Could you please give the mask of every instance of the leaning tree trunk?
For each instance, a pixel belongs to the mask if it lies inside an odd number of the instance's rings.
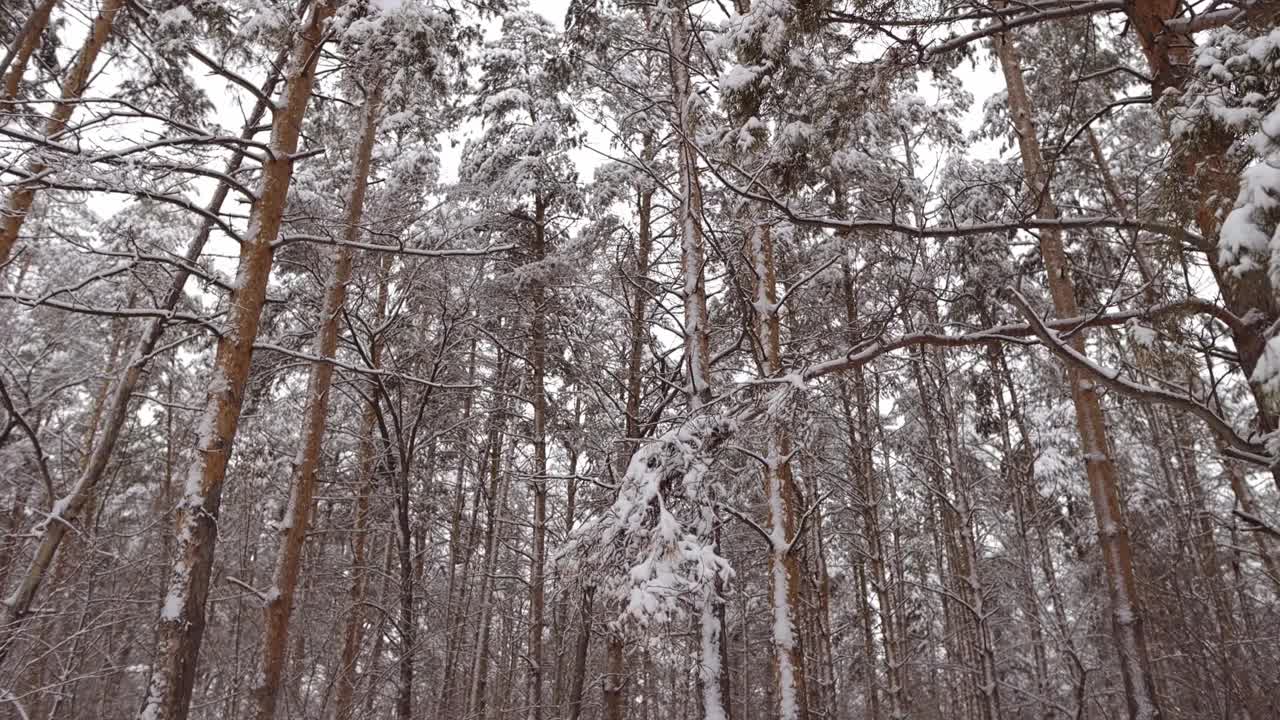
[[[1110,453],[1108,434],[1096,386],[1079,367],[1070,366],[1066,372],[1075,411],[1102,551],[1111,604],[1114,636],[1130,717],[1136,720],[1155,720],[1161,717],[1143,625],[1143,615],[1134,574],[1131,544],[1122,514],[1118,480]],[[1037,216],[1047,220],[1059,216],[1049,191],[1050,175],[1044,165],[1018,56],[1008,34],[996,35],[995,45],[1007,86],[1009,107],[1017,132],[1026,180],[1031,192],[1039,198]],[[1060,231],[1050,227],[1040,232],[1040,247],[1055,312],[1061,318],[1079,317],[1079,310]],[[1078,353],[1085,353],[1084,332],[1073,335],[1071,345]]]
[[[65,130],[82,94],[88,85],[93,67],[112,30],[117,15],[124,5],[126,0],[105,0],[71,68],[63,78],[60,101],[56,103],[45,125],[44,136],[54,140]],[[0,225],[0,269],[7,263],[37,192],[37,183],[22,183],[10,192],[2,212],[3,221]],[[48,169],[43,163],[36,161],[27,166],[24,172],[29,178],[39,175]]]
[[[332,274],[318,320],[320,329],[316,339],[304,420],[304,435],[295,469],[289,502],[285,511],[274,579],[264,607],[264,628],[259,683],[253,690],[258,720],[270,720],[274,717],[286,651],[290,618],[301,562],[303,544],[308,531],[314,498],[314,488],[321,460],[334,368],[332,362],[337,350],[339,324],[352,271],[352,244],[359,239],[380,103],[380,91],[375,86],[367,97],[352,172],[344,223],[345,230],[344,243],[335,248]]]
[[[24,576],[16,589],[5,601],[9,616],[0,643],[0,665],[4,661],[14,634],[29,615],[34,600],[68,530],[88,503],[105,472],[123,428],[129,416],[129,406],[143,377],[143,371],[166,327],[165,318],[153,318],[139,335],[126,365],[111,387],[105,405],[100,433],[72,489],[55,504],[61,521],[43,523],[39,542]],[[189,245],[159,309],[171,311],[181,302],[190,271],[200,256],[214,226],[213,217],[219,213],[230,189],[229,183],[222,181],[216,187],[198,232]],[[248,140],[254,133],[254,128],[266,113],[266,103],[259,99],[247,121],[240,137]],[[226,164],[222,175],[229,177],[238,172],[244,157],[243,151],[237,151]],[[279,73],[272,73],[262,88],[262,96],[270,96],[279,80]],[[274,66],[280,66],[288,56],[281,52]]]
[[[17,98],[22,78],[25,74],[29,60],[39,47],[41,36],[47,27],[51,12],[60,0],[39,0],[17,35],[13,45],[0,63],[0,74],[3,74],[3,89],[0,93],[0,112],[15,112],[15,108],[11,103]]]
[[[197,445],[177,512],[177,548],[157,630],[157,645],[146,696],[139,714],[140,720],[183,720],[187,718],[205,622],[205,609],[217,535],[217,520],[228,461],[234,444],[260,316],[264,306],[276,239],[280,229],[303,119],[310,98],[327,19],[334,13],[333,0],[326,0],[314,6],[296,41],[286,76],[287,90],[273,120],[271,151],[264,161],[259,197],[251,213],[230,305],[227,329],[218,344],[214,368],[199,429]]]

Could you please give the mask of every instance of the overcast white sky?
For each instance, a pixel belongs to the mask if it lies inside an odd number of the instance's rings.
[[[605,162],[610,151],[608,134],[585,117],[580,117],[587,136],[585,145],[572,151],[582,182],[590,181],[595,168]],[[975,102],[963,123],[966,130],[975,129],[980,121],[983,102],[1000,87],[999,79],[984,59],[979,68],[962,67],[960,74],[975,97]],[[226,80],[213,76],[205,76],[204,83],[212,98],[236,97],[233,102],[214,102],[220,111],[218,120],[224,126],[235,130],[241,126],[251,100],[241,92],[228,93]],[[464,139],[478,129],[478,124],[469,124],[443,138],[441,164],[442,180],[449,183],[456,180],[459,157]],[[562,27],[569,0],[530,0],[528,7],[541,15],[558,28]],[[123,206],[119,197],[95,196],[89,201],[92,208],[103,216],[109,216]],[[71,21],[81,27],[66,33],[65,53],[71,53],[78,47],[87,25],[87,17],[73,17]],[[996,154],[995,143],[974,148],[972,154],[988,158]],[[197,182],[206,196],[212,189],[212,182]],[[926,87],[923,92],[928,100],[931,91]],[[194,67],[197,77],[201,77],[201,68]],[[497,32],[500,23],[495,22],[493,32]],[[109,76],[101,79],[110,83]],[[925,157],[929,167],[933,163]]]
[[[975,130],[981,122],[983,103],[1002,87],[1000,79],[984,54],[976,69],[966,62],[957,72],[964,81],[966,89],[974,95],[974,103],[962,121],[963,128],[967,131]],[[587,118],[579,116],[587,135],[586,145],[571,152],[583,181],[590,181],[594,170],[606,161],[610,151],[608,134]],[[569,3],[568,0],[530,0],[528,7],[543,16],[558,28],[562,28]],[[446,141],[442,150],[441,166],[442,180],[449,183],[456,180],[461,142],[453,149]],[[987,141],[973,145],[969,156],[977,158],[993,158],[999,155],[997,142]],[[461,141],[468,132],[474,132],[476,125],[469,128],[462,128],[449,136]],[[923,167],[931,167],[936,158],[923,158]],[[931,89],[924,87],[923,94],[930,100]]]

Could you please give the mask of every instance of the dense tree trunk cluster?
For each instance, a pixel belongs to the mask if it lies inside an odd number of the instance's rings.
[[[0,718],[626,720],[945,720],[1265,720],[1280,716],[1280,26],[1276,4],[1259,0],[1083,2],[864,2],[860,0],[455,5],[425,0],[14,0],[0,15]]]

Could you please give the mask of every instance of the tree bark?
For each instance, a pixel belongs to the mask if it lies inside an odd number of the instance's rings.
[[[55,105],[45,125],[44,136],[53,141],[65,130],[81,96],[88,84],[93,67],[112,30],[117,14],[125,4],[125,0],[104,0],[102,5],[74,62],[64,78],[61,87],[61,99]],[[35,183],[22,183],[12,190],[6,199],[0,226],[0,269],[8,262],[37,191]],[[31,176],[39,175],[49,168],[37,160],[28,165],[25,172]]]
[[[533,476],[530,483],[533,499],[532,553],[530,561],[530,615],[528,635],[528,719],[542,720],[543,668],[543,638],[545,619],[545,578],[547,509],[547,439],[546,353],[547,347],[546,290],[541,280],[535,279],[530,290],[532,317],[530,359],[532,375],[533,425]],[[546,201],[539,196],[535,201],[532,254],[535,264],[546,257]]]
[[[16,107],[11,103],[17,98],[22,79],[25,74],[30,58],[39,47],[41,37],[48,25],[51,13],[60,0],[38,0],[14,41],[14,45],[9,49],[0,65],[0,74],[3,74],[3,95],[0,95],[0,112],[16,112]]]
[[[381,99],[380,90],[374,87],[366,99],[353,167],[344,222],[344,244],[334,248],[333,269],[318,322],[319,328],[313,353],[319,359],[312,364],[306,407],[304,411],[304,435],[295,466],[289,502],[284,513],[275,574],[264,608],[264,627],[259,683],[253,690],[258,720],[273,720],[276,707],[289,632],[289,624],[301,562],[303,544],[309,527],[314,501],[314,487],[321,463],[334,367],[331,361],[335,357],[339,335],[339,319],[342,313],[353,264],[351,244],[359,240]]]
[[[690,28],[687,7],[679,6],[671,9],[669,60],[674,102],[672,123],[679,147],[680,197],[678,203],[678,218],[681,249],[682,296],[684,309],[684,364],[690,410],[695,412],[712,400],[710,370],[708,314],[704,273],[703,208],[696,149],[693,144],[697,128],[696,104],[700,101],[693,90],[689,71],[694,41]],[[699,676],[703,714],[706,720],[728,720],[731,714],[727,701],[730,696],[728,674],[725,667],[724,613],[721,580],[717,577],[702,599],[704,606],[699,614],[701,631],[701,669]],[[714,530],[713,546],[719,551],[719,527]]]
[[[399,678],[396,701],[396,716],[398,720],[410,720],[412,716],[412,707],[417,631],[417,620],[415,614],[414,572],[412,554],[412,533],[410,517],[410,499],[409,484],[412,476],[407,456],[402,461],[397,473],[396,492],[396,549],[399,571],[397,635],[399,639],[399,653],[398,662]]]
[[[568,699],[567,720],[578,720],[581,713],[587,661],[591,634],[591,623],[594,594],[594,588],[588,587],[582,591],[580,605],[581,625],[575,646],[574,660]]]
[[[678,143],[680,195],[677,211],[681,246],[682,295],[684,307],[685,373],[692,408],[696,409],[711,399],[708,315],[704,268],[703,207],[696,149],[693,144],[697,129],[697,116],[694,105],[699,101],[692,87],[689,70],[694,42],[689,29],[688,11],[682,7],[671,10],[670,69],[672,78],[674,113],[673,123]]]
[[[1155,688],[1143,624],[1143,614],[1134,575],[1131,543],[1122,514],[1118,482],[1109,447],[1107,430],[1095,383],[1074,366],[1066,369],[1101,543],[1111,605],[1114,637],[1130,716],[1134,720],[1158,720],[1162,715]],[[996,50],[1007,85],[1009,109],[1015,123],[1027,185],[1039,199],[1037,216],[1050,219],[1058,216],[1050,191],[1050,174],[1044,165],[1020,63],[1010,36],[1003,34],[995,36]],[[1078,317],[1079,311],[1060,232],[1048,228],[1040,233],[1040,247],[1055,312],[1060,317]],[[1085,352],[1084,332],[1075,334],[1070,343],[1079,352]]]
[[[303,119],[310,98],[327,19],[335,12],[332,0],[316,3],[297,39],[286,75],[285,101],[276,109],[272,127],[271,152],[264,163],[259,198],[252,209],[231,301],[226,333],[220,338],[199,431],[198,443],[177,513],[177,550],[160,616],[156,650],[146,695],[138,720],[183,720],[187,718],[205,622],[205,608],[217,534],[217,521],[226,470],[235,439],[257,331],[272,266],[274,244],[280,228]]]
[[[798,542],[797,530],[799,494],[795,484],[790,461],[792,451],[790,435],[780,421],[772,421],[768,430],[769,447],[762,473],[765,496],[768,508],[766,528],[770,534],[769,577],[774,676],[778,719],[785,720],[807,719],[809,696],[804,656],[797,619],[800,607],[802,574],[793,544]],[[757,333],[763,352],[763,370],[770,377],[782,372],[781,339],[775,263],[771,228],[754,224],[748,230],[748,251],[755,280],[754,308],[756,312]]]

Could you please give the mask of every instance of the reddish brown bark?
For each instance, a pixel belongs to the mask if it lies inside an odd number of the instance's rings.
[[[314,488],[321,461],[334,367],[330,361],[335,356],[339,334],[339,324],[352,271],[352,243],[359,240],[380,104],[380,93],[375,87],[366,99],[362,124],[352,169],[351,185],[344,220],[344,244],[335,248],[333,269],[321,311],[314,355],[321,360],[313,362],[305,412],[303,443],[294,475],[290,500],[285,512],[274,580],[264,610],[264,634],[259,683],[253,690],[258,720],[271,720],[274,716],[286,651],[290,619],[305,540],[314,503]]]
[[[105,0],[73,64],[62,81],[60,101],[56,103],[45,125],[44,136],[54,141],[65,130],[81,96],[88,84],[93,67],[101,50],[109,38],[117,15],[124,5],[124,0]],[[2,212],[3,221],[0,225],[0,267],[8,261],[36,195],[38,187],[32,183],[22,183],[10,192]],[[26,167],[25,172],[28,176],[40,175],[48,168],[37,160]]]
[[[3,80],[3,95],[0,95],[0,110],[9,111],[8,103],[17,98],[22,78],[25,74],[30,58],[39,46],[41,37],[47,26],[52,10],[60,0],[40,0],[20,30],[14,46],[6,57],[6,66],[0,70],[6,69]]]
[[[1132,547],[1122,513],[1118,482],[1110,451],[1106,425],[1096,386],[1077,366],[1066,370],[1097,523],[1111,605],[1113,631],[1130,717],[1136,720],[1156,720],[1161,717],[1143,625],[1143,615],[1133,570]],[[1049,188],[1051,178],[1043,162],[1031,106],[1018,56],[1009,35],[996,35],[995,45],[1008,90],[1008,104],[1015,125],[1028,189],[1039,199],[1037,216],[1051,219],[1059,215]],[[1040,248],[1055,313],[1060,317],[1076,317],[1080,314],[1060,231],[1048,228],[1040,233]],[[1070,341],[1077,352],[1085,353],[1084,332],[1075,334]]]
[[[251,212],[230,307],[226,330],[219,342],[193,460],[177,510],[177,548],[157,631],[157,644],[146,697],[139,714],[139,720],[185,720],[189,710],[205,622],[205,609],[217,535],[217,523],[226,471],[238,427],[260,316],[265,303],[276,239],[280,229],[303,119],[310,99],[325,26],[335,7],[332,0],[314,5],[295,43],[286,75],[287,89],[272,122],[271,152],[264,161],[259,197]]]

